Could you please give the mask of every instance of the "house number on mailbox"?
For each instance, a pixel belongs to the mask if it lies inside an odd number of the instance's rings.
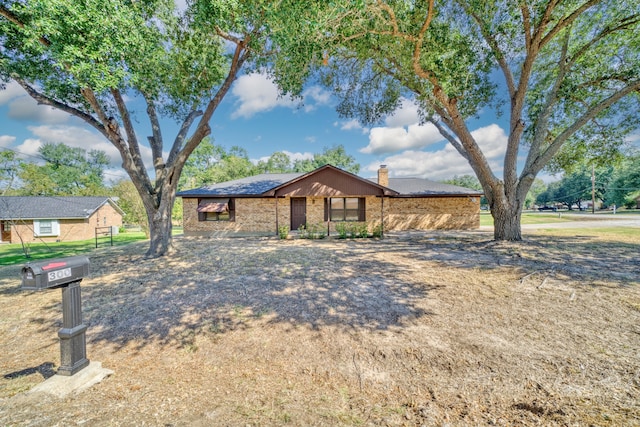
[[[71,268],[65,268],[63,269],[51,272],[48,273],[48,281],[51,282],[65,278],[70,277],[71,277]]]

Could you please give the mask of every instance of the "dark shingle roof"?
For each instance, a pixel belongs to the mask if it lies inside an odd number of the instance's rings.
[[[259,196],[273,189],[308,174],[300,173],[289,173],[271,174],[267,173],[211,185],[179,192],[176,196],[187,197],[216,196]],[[483,192],[466,188],[427,180],[419,178],[390,178],[388,188],[399,193],[399,196],[438,196],[461,195],[478,196]],[[377,183],[377,179],[369,179],[372,183]]]
[[[481,191],[471,189],[437,182],[419,178],[389,178],[389,183],[388,187],[400,193],[400,195],[409,196],[434,195],[482,195]]]
[[[176,194],[183,197],[200,196],[232,195],[239,196],[256,196],[288,182],[305,174],[302,173],[289,173],[271,174],[267,173],[225,182],[210,185],[190,190],[182,191]]]
[[[109,202],[109,198],[105,197],[77,197],[55,196],[0,196],[0,219],[5,220],[30,219],[58,219],[87,218],[101,206]]]

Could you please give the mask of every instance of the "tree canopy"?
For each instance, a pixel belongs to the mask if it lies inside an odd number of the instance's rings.
[[[338,112],[372,124],[394,110],[405,97],[419,104],[422,121],[431,123],[471,166],[482,186],[494,217],[496,239],[521,240],[520,218],[526,196],[538,173],[554,163],[562,167],[587,153],[593,158],[607,158],[618,151],[626,136],[639,125],[640,59],[640,14],[635,0],[595,0],[567,1],[535,0],[526,3],[500,0],[414,1],[363,0],[347,10],[325,32],[327,65],[322,69],[323,80],[340,99]],[[492,167],[469,126],[470,118],[494,110],[496,117],[506,113],[508,138],[504,146],[504,161],[500,168]],[[331,9],[339,16],[340,4]]]
[[[79,118],[100,133],[118,149],[125,169],[142,200],[150,228],[149,256],[163,256],[171,247],[171,212],[179,179],[186,160],[203,139],[211,133],[210,120],[243,67],[268,67],[282,87],[301,88],[301,83],[284,83],[302,80],[309,70],[278,58],[282,50],[280,42],[295,48],[294,37],[305,32],[306,26],[295,18],[300,11],[313,9],[303,2],[256,0],[191,0],[186,10],[178,10],[173,0],[87,0],[79,3],[62,0],[10,0],[0,4],[0,78],[1,82],[16,81],[38,103],[51,106]],[[151,164],[143,162],[144,145],[139,141],[135,126],[139,114],[145,116],[151,131],[147,138],[151,153]],[[162,131],[161,120],[170,118],[178,122],[179,129],[170,141]],[[131,99],[144,99],[146,112],[135,111]],[[299,71],[284,74],[277,71],[288,67]]]
[[[15,181],[19,172],[21,163],[20,159],[17,157],[15,152],[10,150],[0,151],[0,195],[5,195],[13,189]]]
[[[27,162],[23,163],[19,175],[22,184],[20,189],[21,193],[29,195],[41,195],[52,196],[56,195],[81,196],[105,194],[106,190],[103,181],[103,173],[109,162],[105,153],[98,150],[87,151],[81,148],[72,148],[63,144],[45,143],[39,148],[38,152],[44,161],[43,165]]]

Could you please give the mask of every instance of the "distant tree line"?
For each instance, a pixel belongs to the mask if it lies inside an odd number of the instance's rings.
[[[585,163],[576,166],[565,172],[560,180],[546,184],[540,179],[535,180],[525,199],[524,209],[531,209],[536,206],[561,205],[570,210],[584,206],[592,200],[592,168]],[[596,167],[593,169],[595,197],[605,207],[615,205],[619,207],[634,208],[637,204],[636,200],[640,195],[640,153],[632,153],[613,165]],[[475,176],[469,175],[461,175],[442,181],[446,183],[481,190],[481,185]]]
[[[360,171],[360,166],[353,157],[347,153],[342,145],[337,145],[330,148],[324,148],[322,153],[314,153],[311,158],[292,159],[285,153],[280,151],[274,153],[267,159],[254,163],[250,160],[246,149],[236,146],[226,149],[213,143],[209,138],[205,138],[188,159],[183,170],[178,188],[180,190],[228,181],[262,173],[306,173],[326,164],[330,164],[355,174]]]

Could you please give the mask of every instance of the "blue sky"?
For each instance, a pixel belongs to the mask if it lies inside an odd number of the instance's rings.
[[[377,126],[363,127],[357,120],[340,119],[335,111],[335,100],[322,88],[313,85],[305,90],[302,102],[280,97],[276,86],[264,75],[255,73],[239,77],[224,101],[214,115],[211,124],[214,142],[227,148],[235,145],[245,148],[254,162],[266,158],[276,151],[285,151],[292,159],[309,157],[325,148],[341,144],[361,165],[360,176],[373,177],[379,165],[386,164],[392,177],[410,176],[439,180],[472,173],[467,163],[439,134],[432,125],[420,125],[416,107],[407,99],[400,108]],[[6,89],[0,92],[0,148],[10,148],[20,153],[28,160],[35,161],[38,149],[45,142],[64,143],[70,146],[105,151],[111,159],[111,166],[105,177],[112,180],[126,175],[119,167],[121,161],[117,150],[104,138],[77,118],[45,106],[39,106],[16,83],[9,83]],[[506,135],[500,123],[488,116],[472,122],[471,128],[495,169],[500,174]],[[139,140],[144,142],[150,133],[143,105],[138,103],[141,112],[136,115]],[[177,125],[165,119],[162,124],[165,141],[170,142],[175,135]]]

